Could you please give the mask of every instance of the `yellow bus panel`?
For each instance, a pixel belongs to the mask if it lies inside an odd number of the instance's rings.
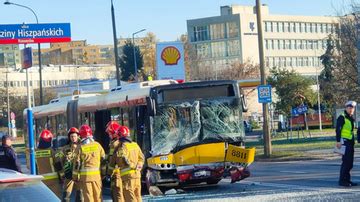
[[[245,163],[249,164],[253,162],[254,161],[255,153],[255,148],[246,149],[241,147],[236,146],[229,144],[228,147],[226,156],[225,160],[226,162]]]
[[[225,153],[225,143],[223,142],[221,143],[214,143],[199,145],[187,148],[182,150],[178,152],[174,155],[176,165],[185,165],[198,164],[202,164],[218,162],[222,162],[224,161]]]

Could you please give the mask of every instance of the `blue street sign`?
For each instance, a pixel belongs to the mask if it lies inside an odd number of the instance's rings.
[[[32,67],[32,48],[30,47],[26,47],[28,48],[23,49],[21,53],[22,53],[22,58],[21,56],[22,62],[22,68],[25,69]]]
[[[71,42],[71,36],[70,23],[40,23],[38,24],[10,24],[0,25],[0,44],[19,44],[40,43],[48,43]]]
[[[271,103],[272,101],[271,85],[260,85],[257,87],[258,93],[258,102],[261,103]]]
[[[301,105],[292,109],[292,114],[296,116],[297,115],[303,114],[307,112],[308,110],[308,109],[307,105]]]

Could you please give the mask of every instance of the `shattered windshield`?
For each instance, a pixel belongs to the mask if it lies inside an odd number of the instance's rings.
[[[184,102],[173,104],[166,104],[159,106],[157,114],[151,121],[153,126],[152,145],[152,151],[153,155],[157,155],[170,153],[175,148],[186,145],[199,142],[216,140],[223,141],[241,141],[244,134],[243,130],[242,111],[240,104],[235,104],[230,101],[231,99],[225,99],[221,101],[217,100],[207,100],[188,102]]]

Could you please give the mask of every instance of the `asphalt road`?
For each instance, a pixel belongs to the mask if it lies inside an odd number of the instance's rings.
[[[305,161],[279,162],[255,162],[250,166],[252,176],[240,182],[234,184],[230,184],[230,180],[226,179],[222,180],[218,185],[201,185],[184,188],[185,193],[168,195],[154,197],[146,195],[142,197],[144,201],[219,201],[223,202],[228,201],[304,201],[359,201],[360,197],[360,187],[344,188],[337,185],[341,160],[339,159],[327,160]],[[360,183],[360,153],[356,153],[356,157],[352,174],[352,181]],[[110,196],[104,193],[104,201],[111,201]],[[24,166],[25,161],[24,156],[20,155],[20,160]]]
[[[223,180],[216,186],[198,186],[185,189],[186,193],[182,194],[169,195],[157,197],[144,196],[144,201],[229,201],[359,201],[360,195],[360,187],[344,188],[337,185],[341,159],[334,160],[308,161],[280,162],[257,162],[251,165],[252,176],[243,181],[233,184],[227,179]],[[360,182],[360,158],[356,158],[352,174],[352,178],[354,182]]]

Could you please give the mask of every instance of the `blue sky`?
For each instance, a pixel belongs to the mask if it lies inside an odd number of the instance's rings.
[[[220,15],[220,6],[234,4],[251,5],[255,5],[255,0],[114,0],[117,30],[117,36],[129,37],[132,33],[144,28],[154,33],[160,41],[170,41],[175,40],[182,34],[186,33],[186,19],[192,19]],[[70,22],[72,31],[72,40],[81,40],[86,39],[89,44],[112,44],[112,33],[110,7],[110,0],[12,0],[12,2],[29,6],[37,13],[40,22],[44,23],[63,22]],[[329,15],[335,15],[347,5],[352,0],[262,0],[262,3],[268,4],[271,14],[304,15],[316,15],[320,16]],[[18,7],[5,5],[2,3],[6,0],[0,0],[0,24],[9,24],[30,23],[35,22],[33,15],[30,11]]]

